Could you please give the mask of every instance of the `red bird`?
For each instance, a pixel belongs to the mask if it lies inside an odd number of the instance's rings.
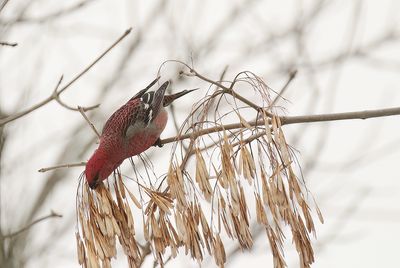
[[[147,92],[159,79],[159,77],[144,89],[140,91],[125,104],[116,111],[107,121],[101,134],[99,146],[87,163],[86,165],[85,174],[89,186],[93,189],[97,187],[101,181],[107,179],[110,174],[127,158],[140,154],[152,146],[161,146],[160,140],[160,136],[166,125],[168,117],[167,111],[163,108],[170,104],[176,99],[194,90],[185,90],[176,94],[170,95],[164,95],[166,90],[169,85],[169,81],[163,83],[157,91],[153,92]]]

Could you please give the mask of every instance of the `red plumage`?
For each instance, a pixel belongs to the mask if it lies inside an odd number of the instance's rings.
[[[127,158],[140,154],[152,146],[158,144],[160,135],[165,128],[168,118],[167,112],[164,108],[178,98],[194,90],[185,90],[176,94],[170,95],[164,95],[169,83],[167,80],[157,91],[145,93],[160,79],[158,78],[147,87],[139,92],[115,112],[111,116],[106,123],[101,134],[99,146],[87,163],[85,171],[85,175],[90,187],[94,189],[101,181],[105,179]]]

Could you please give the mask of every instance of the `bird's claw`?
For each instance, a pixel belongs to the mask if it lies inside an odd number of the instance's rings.
[[[158,147],[156,146],[160,147],[163,147],[163,143],[162,145],[161,140],[159,137],[153,145],[153,146]]]

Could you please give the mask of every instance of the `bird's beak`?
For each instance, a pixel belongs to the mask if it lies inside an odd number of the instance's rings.
[[[93,182],[92,180],[89,184],[89,187],[93,190],[98,186],[100,182],[98,174],[94,177]]]
[[[189,93],[199,89],[200,88],[194,88],[196,89],[184,90],[175,94],[168,95],[164,96],[163,102],[163,106],[165,107],[172,103],[172,102],[178,98],[179,98]]]

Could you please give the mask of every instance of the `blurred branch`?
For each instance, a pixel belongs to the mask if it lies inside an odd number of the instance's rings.
[[[8,4],[9,0],[5,0],[1,3],[0,8],[0,13],[4,8],[7,4]]]
[[[167,2],[168,1],[162,0],[149,13],[145,20],[140,29],[138,29],[137,33],[128,46],[124,53],[121,55],[119,63],[115,64],[117,66],[114,70],[110,75],[110,79],[104,85],[99,92],[105,93],[110,91],[108,90],[119,81],[123,75],[124,72],[135,53],[139,50],[140,45],[144,43],[143,32],[147,32],[151,30],[156,24],[156,18],[161,17],[162,13],[166,11],[165,7]],[[145,31],[141,29],[146,29]]]
[[[10,43],[12,42],[7,42],[1,41],[0,44],[2,46],[7,46],[14,47],[18,45],[18,43],[14,42]]]
[[[371,54],[375,50],[382,47],[382,46],[386,45],[390,42],[394,42],[399,40],[400,34],[395,30],[389,29],[374,39],[363,45],[358,46],[353,48],[352,51],[341,51],[335,55],[329,57],[313,64],[312,68],[320,68],[329,66],[345,61],[351,57],[355,58],[362,59]],[[306,65],[303,67],[311,67]]]
[[[205,40],[195,51],[199,51],[195,54],[199,54],[201,50],[205,53],[212,51],[215,47],[221,37],[226,31],[234,26],[236,21],[240,20],[244,14],[248,14],[248,12],[256,1],[252,0],[246,0],[234,6],[221,22],[213,28],[213,30],[210,34]],[[199,57],[194,57],[197,58]]]
[[[354,150],[355,152],[351,158],[350,156],[346,162],[345,160],[338,162],[330,162],[315,160],[316,164],[314,170],[322,171],[327,172],[337,171],[342,172],[347,172],[357,166],[361,166],[363,164],[369,163],[373,161],[376,162],[374,159],[377,155],[381,156],[382,155],[388,156],[392,154],[397,153],[399,149],[398,146],[400,143],[400,139],[393,140],[385,143],[379,147],[375,148],[371,148],[370,144],[364,145],[368,142],[370,143],[371,139],[365,139],[365,142],[361,143],[357,148],[365,148],[361,151]],[[370,131],[374,136],[374,138],[377,137],[376,132]],[[385,161],[384,158],[378,158],[378,161]]]
[[[11,238],[20,234],[23,232],[24,232],[29,229],[36,224],[41,222],[50,218],[56,217],[60,218],[63,216],[53,211],[48,215],[40,218],[32,222],[26,226],[17,231],[14,232],[3,236],[3,238]]]
[[[80,139],[78,134],[82,132],[86,124],[78,122],[80,123],[71,130],[71,137],[75,137],[75,139],[69,139],[67,143],[65,144],[63,149],[61,149],[62,153],[58,155],[57,159],[54,159],[55,163],[65,163],[67,159],[81,159],[93,143],[93,139],[86,137],[88,135],[81,135]],[[60,172],[54,172],[45,179],[43,186],[35,201],[32,202],[32,208],[29,210],[28,219],[32,220],[36,214],[42,207],[50,194],[54,189],[57,185],[66,180],[69,180],[70,178],[66,176],[66,171],[65,173],[61,168]]]
[[[125,31],[123,35],[117,39],[114,43],[95,59],[93,62],[77,75],[69,82],[59,90],[58,89],[59,86],[63,77],[61,77],[55,90],[52,95],[42,101],[23,111],[14,114],[0,120],[0,126],[4,125],[10,122],[22,117],[43,106],[56,99],[60,103],[59,99],[60,94],[64,92],[67,89],[75,82],[85,74],[109,52],[117,45],[130,33],[132,29],[130,28]],[[97,107],[96,105],[90,108]]]
[[[294,70],[289,73],[289,77],[287,81],[275,98],[274,98],[269,106],[271,107],[275,106],[275,105],[283,95],[287,89],[290,84],[296,76],[297,74],[297,70]]]

